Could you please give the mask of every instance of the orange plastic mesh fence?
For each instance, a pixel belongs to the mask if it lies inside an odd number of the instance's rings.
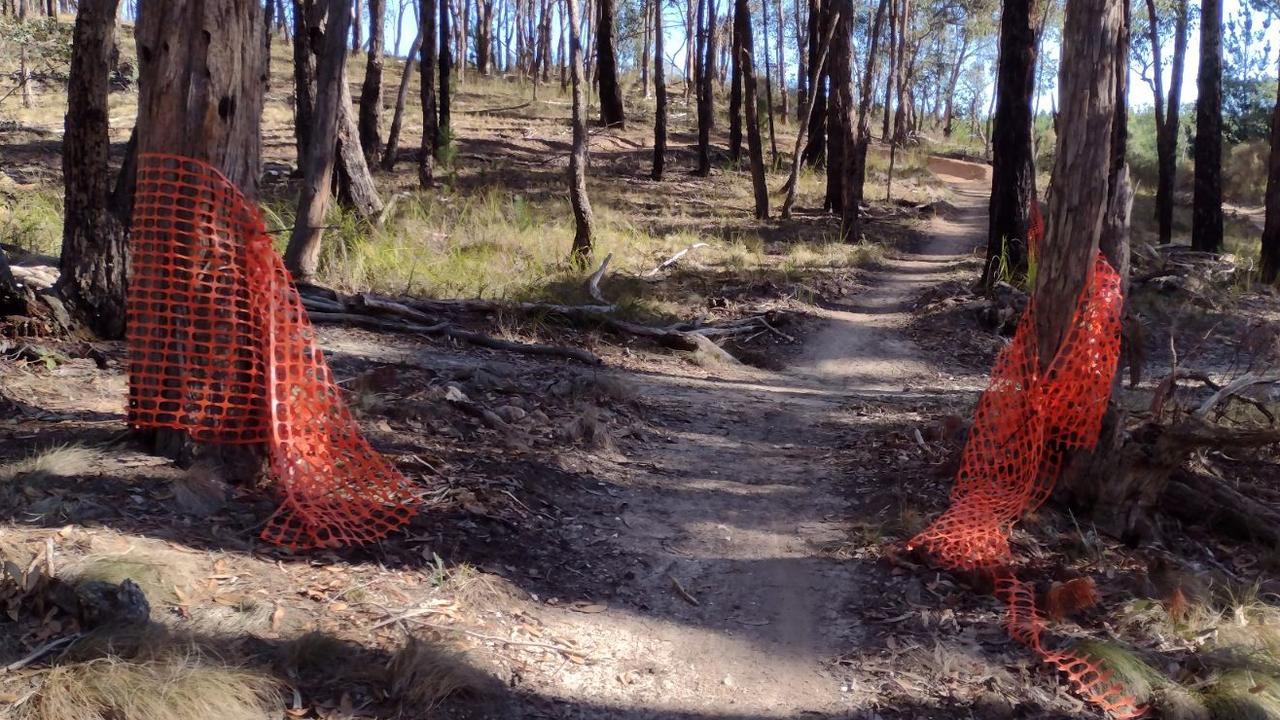
[[[1044,373],[1037,352],[1034,302],[1028,306],[1011,342],[997,358],[989,387],[980,399],[951,496],[951,506],[929,527],[908,543],[909,548],[919,547],[948,569],[982,573],[993,579],[996,596],[1007,604],[1006,627],[1011,635],[1064,673],[1078,693],[1116,717],[1137,717],[1142,711],[1099,663],[1081,655],[1051,650],[1041,643],[1046,621],[1037,607],[1034,590],[1013,575],[1008,537],[1015,520],[1046,501],[1069,452],[1091,448],[1096,442],[1119,356],[1121,299],[1120,277],[1099,253],[1087,286],[1078,301],[1065,341]],[[1039,213],[1033,209],[1033,230]]]
[[[298,295],[263,226],[259,213],[218,170],[198,160],[170,155],[146,154],[139,156],[133,227],[130,239],[131,264],[127,299],[129,359],[129,423],[136,428],[180,428],[201,442],[267,445],[270,469],[282,501],[263,531],[261,538],[296,550],[367,542],[387,535],[412,517],[417,499],[408,481],[361,437],[323,358]]]

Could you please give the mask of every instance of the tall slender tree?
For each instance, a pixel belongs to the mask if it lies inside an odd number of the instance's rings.
[[[436,33],[437,0],[421,0],[420,21],[423,40],[421,47],[419,63],[420,73],[420,94],[423,117],[423,132],[419,158],[418,172],[420,185],[424,188],[434,186],[435,152],[438,143],[439,121],[437,108],[435,83],[438,61],[438,49]]]
[[[739,37],[745,101],[749,160],[754,194],[754,210],[756,219],[767,219],[769,212],[768,189],[766,183],[761,130],[757,110],[757,86],[754,71],[754,55],[750,7],[747,0],[736,0],[735,9],[735,20],[736,32]]]
[[[1157,139],[1158,171],[1155,206],[1159,243],[1166,244],[1172,241],[1174,198],[1177,168],[1177,153],[1182,83],[1188,39],[1188,0],[1178,0],[1175,11],[1174,50],[1171,66],[1171,80],[1166,101],[1163,95],[1163,65],[1161,61],[1161,42],[1159,30],[1159,16],[1156,10],[1156,0],[1147,0],[1147,6],[1152,57]]]
[[[871,141],[871,105],[879,55],[879,46],[889,0],[879,0],[870,31],[865,70],[860,83],[856,125],[853,140],[846,148],[847,179],[844,185],[844,196],[842,204],[842,239],[846,242],[858,242],[862,240],[861,218],[860,212],[865,186],[867,152]]]
[[[667,128],[667,93],[665,75],[664,34],[663,27],[663,0],[652,0],[653,9],[654,43],[654,56],[653,80],[656,99],[654,133],[654,152],[652,176],[654,180],[662,180],[664,175]]]
[[[707,59],[713,54],[712,45],[709,41],[709,26],[713,25],[714,9],[713,0],[698,0],[697,22],[694,67],[697,90],[698,164],[694,174],[704,177],[710,175],[711,168],[710,153],[710,135],[713,123],[712,84]]]
[[[1266,283],[1275,283],[1280,276],[1280,88],[1278,88],[1272,119],[1270,142],[1269,168],[1265,199],[1266,208],[1265,223],[1261,241],[1261,280]]]
[[[616,0],[597,0],[596,52],[599,86],[599,95],[601,122],[604,126],[622,128],[625,124],[625,115],[618,69],[614,35],[617,23],[616,12]]]
[[[742,55],[740,36],[737,31],[736,21],[732,26],[729,34],[731,49],[729,61],[730,70],[729,107],[729,143],[728,152],[730,160],[735,163],[740,162],[742,149],[742,95],[743,87],[741,71]]]
[[[382,110],[383,55],[385,20],[385,0],[368,0],[370,19],[369,29],[370,33],[365,75],[363,80],[359,105],[359,139],[368,165],[376,165],[381,146],[380,129]]]
[[[569,166],[569,184],[571,203],[575,219],[575,233],[570,257],[577,265],[584,266],[589,262],[594,250],[593,225],[593,215],[586,188],[586,175],[589,158],[588,137],[586,122],[585,82],[581,47],[578,0],[566,0],[569,22],[570,70],[573,91],[572,110],[572,147]]]
[[[318,54],[315,101],[310,137],[302,167],[303,177],[295,223],[285,254],[285,263],[297,283],[313,282],[318,270],[324,222],[331,198],[336,162],[336,146],[332,139],[337,137],[346,58],[346,45],[351,19],[350,8],[344,0],[321,0],[324,13],[310,16],[307,31]]]
[[[397,159],[401,130],[411,82],[422,41],[422,26],[418,22],[418,28],[405,59],[404,67],[399,85],[394,113],[381,163],[382,169],[388,171],[393,169]]]
[[[824,200],[824,208],[838,214],[843,214],[846,147],[851,139],[852,85],[852,47],[853,9],[843,0],[829,0],[827,14],[829,19],[836,27],[827,68],[830,79],[826,126],[827,138],[826,194]]]
[[[434,147],[435,151],[439,153],[444,143],[452,141],[451,108],[451,74],[452,68],[451,41],[449,10],[449,0],[437,0],[439,5],[438,96],[438,127]]]
[[[826,160],[827,116],[827,99],[826,84],[828,75],[826,65],[818,63],[817,55],[823,30],[829,26],[830,19],[822,0],[809,0],[808,33],[807,47],[811,81],[808,91],[814,98],[809,120],[808,140],[803,153],[803,161],[812,168],[822,164]],[[833,46],[839,42],[838,38],[832,40]],[[828,54],[827,63],[830,59],[832,52]]]
[[[1000,24],[1000,39],[996,94],[996,109],[993,121],[992,185],[989,212],[987,259],[982,278],[982,286],[990,289],[999,278],[997,271],[1002,264],[1019,277],[1027,272],[1028,262],[1027,242],[1031,203],[1036,201],[1033,135],[1032,131],[1037,55],[1037,26],[1034,0],[1004,0]]]
[[[1197,117],[1194,150],[1195,160],[1192,229],[1192,247],[1198,251],[1219,252],[1223,242],[1222,176],[1222,26],[1223,10],[1221,0],[1202,0],[1200,61],[1198,78]]]

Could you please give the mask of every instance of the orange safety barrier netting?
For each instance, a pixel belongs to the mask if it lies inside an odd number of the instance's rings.
[[[1034,299],[1023,316],[1012,341],[997,358],[989,387],[980,399],[951,496],[951,506],[934,523],[908,543],[908,549],[920,548],[946,569],[980,573],[994,581],[994,594],[1007,605],[1006,628],[1011,635],[1065,674],[1076,692],[1118,718],[1136,717],[1143,712],[1101,663],[1076,653],[1049,649],[1042,640],[1046,622],[1036,603],[1034,589],[1014,576],[1008,536],[1016,519],[1046,502],[1066,457],[1072,452],[1095,446],[1119,357],[1122,300],[1119,276],[1100,253],[1059,352],[1043,373],[1038,355]]]
[[[304,308],[256,210],[218,170],[193,158],[145,153],[138,160],[136,196],[130,244],[131,261],[127,301],[129,360],[129,424],[139,428],[173,428],[186,431],[199,442],[267,445],[270,469],[282,501],[262,532],[261,538],[296,550],[374,541],[406,523],[414,515],[417,498],[409,482],[362,438],[318,347]]]

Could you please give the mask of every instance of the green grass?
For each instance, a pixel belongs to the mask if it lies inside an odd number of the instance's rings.
[[[57,257],[60,252],[63,229],[63,199],[60,189],[51,187],[17,193],[12,196],[0,195],[0,228],[0,243],[17,247],[26,252]]]

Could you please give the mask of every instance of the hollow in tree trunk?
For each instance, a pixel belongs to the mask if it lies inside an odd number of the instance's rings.
[[[986,262],[981,283],[988,290],[999,280],[998,271],[1002,264],[1013,277],[1024,277],[1028,268],[1027,236],[1031,203],[1035,201],[1035,180],[1032,106],[1035,93],[1035,71],[1037,59],[1037,34],[1035,22],[1034,0],[1005,0],[1001,17],[1000,42],[993,135],[992,177]]]
[[[593,215],[587,192],[586,179],[588,160],[588,137],[586,121],[585,82],[582,60],[582,46],[579,34],[579,19],[578,0],[566,0],[569,19],[570,70],[572,87],[572,147],[569,166],[569,184],[571,202],[575,220],[575,232],[571,252],[571,260],[581,267],[589,263],[593,252]]]
[[[108,57],[112,48],[118,0],[81,0],[76,17],[68,86],[68,107],[63,144],[63,165],[65,196],[65,215],[58,290],[74,312],[100,337],[112,339],[123,337],[125,326],[126,239],[129,221],[127,208],[118,207],[110,193],[108,102]]]
[[[346,57],[346,42],[350,20],[349,6],[342,0],[328,0],[322,4],[325,9],[323,25],[312,24],[309,29],[314,48],[318,53],[315,101],[310,137],[302,168],[303,179],[300,191],[295,224],[284,256],[285,264],[297,283],[312,283],[317,275],[325,218],[330,204],[337,156],[336,143],[330,139],[337,137]]]
[[[365,74],[362,85],[359,106],[358,135],[366,163],[371,166],[377,163],[381,144],[380,133],[380,125],[382,112],[382,87],[384,66],[383,55],[385,16],[385,0],[367,0],[370,16],[370,33]]]
[[[664,40],[662,31],[663,7],[663,0],[652,0],[653,7],[654,43],[654,55],[653,82],[656,99],[654,133],[654,151],[652,175],[653,180],[661,180],[664,174],[667,127],[667,93],[665,77]]]
[[[1194,250],[1210,252],[1220,252],[1223,241],[1222,172],[1222,0],[1203,0],[1201,11],[1201,39],[1196,122],[1192,240]]]

